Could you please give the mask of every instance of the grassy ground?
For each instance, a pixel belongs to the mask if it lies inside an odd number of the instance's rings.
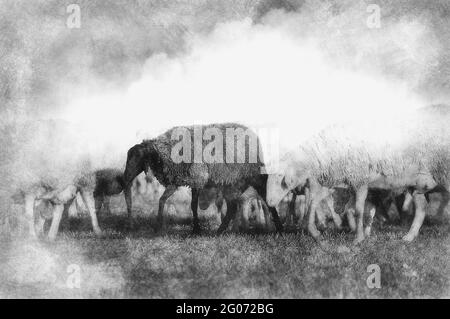
[[[134,231],[128,232],[123,228],[124,216],[103,216],[100,220],[106,235],[102,238],[96,238],[91,231],[88,218],[79,218],[64,226],[56,242],[20,240],[4,240],[0,252],[0,297],[108,298],[112,297],[123,298],[280,298],[363,298],[450,297],[450,240],[448,236],[448,223],[427,222],[417,240],[411,244],[405,244],[400,239],[408,228],[399,226],[378,226],[369,240],[356,247],[351,246],[353,235],[346,232],[327,231],[324,235],[327,245],[322,249],[304,232],[289,232],[281,237],[268,234],[230,234],[218,237],[214,236],[213,230],[218,224],[212,219],[203,219],[204,235],[194,237],[190,235],[190,221],[186,219],[171,222],[166,235],[156,234],[152,231],[153,218],[137,217]],[[372,264],[379,264],[381,271],[381,288],[369,289],[366,282],[369,275],[366,268]],[[79,270],[80,288],[70,286],[75,270]]]

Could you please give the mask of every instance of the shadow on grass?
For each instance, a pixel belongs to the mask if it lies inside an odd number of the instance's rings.
[[[395,225],[376,225],[370,238],[357,247],[351,245],[354,235],[346,231],[326,230],[322,234],[329,247],[323,250],[305,231],[291,227],[281,236],[253,231],[248,234],[233,234],[228,232],[221,236],[215,236],[217,225],[209,219],[201,219],[203,232],[200,236],[192,236],[191,218],[168,219],[167,231],[163,234],[155,232],[156,216],[135,216],[130,230],[126,215],[105,215],[98,218],[105,235],[100,238],[94,236],[89,217],[72,219],[65,222],[55,243],[42,242],[39,250],[55,259],[64,284],[67,264],[79,264],[82,270],[83,282],[81,289],[75,292],[62,286],[45,285],[35,280],[30,283],[18,284],[12,280],[8,281],[8,291],[11,295],[95,298],[123,297],[128,298],[283,298],[381,298],[436,297],[448,296],[450,272],[448,260],[449,247],[448,234],[448,224],[427,223],[422,229],[419,238],[411,244],[405,244],[400,240],[409,228]],[[371,264],[378,264],[381,269],[381,289],[369,289],[366,284],[367,268]],[[21,254],[20,258],[30,259]]]

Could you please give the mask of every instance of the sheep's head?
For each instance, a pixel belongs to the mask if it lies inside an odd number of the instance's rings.
[[[272,207],[276,207],[283,199],[287,194],[295,188],[300,185],[305,185],[307,181],[306,175],[302,174],[292,171],[288,171],[283,174],[270,174],[267,181],[267,204]]]
[[[124,183],[126,187],[130,185],[134,178],[142,172],[146,170],[145,162],[146,152],[145,147],[141,144],[137,144],[129,149],[127,153],[127,159],[126,166],[124,174]]]

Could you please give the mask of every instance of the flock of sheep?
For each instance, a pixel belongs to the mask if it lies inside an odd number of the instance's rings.
[[[166,202],[181,186],[188,186],[191,190],[191,205],[194,233],[200,233],[198,213],[199,197],[202,192],[214,190],[212,199],[222,217],[218,233],[226,232],[231,221],[234,229],[244,231],[249,228],[250,221],[253,216],[257,225],[283,232],[283,221],[278,214],[288,198],[286,224],[299,224],[306,220],[308,232],[320,242],[321,236],[318,226],[326,224],[326,219],[330,218],[338,229],[342,228],[344,217],[355,236],[355,243],[359,243],[369,236],[375,214],[385,214],[392,203],[397,204],[400,210],[414,209],[414,219],[408,233],[402,238],[409,242],[417,237],[425,216],[427,202],[431,193],[439,192],[441,200],[439,211],[443,213],[450,199],[450,106],[440,105],[420,109],[401,119],[388,120],[381,126],[366,127],[345,123],[326,129],[281,158],[277,171],[267,173],[262,157],[255,162],[249,161],[247,152],[245,162],[200,163],[190,162],[175,163],[171,157],[171,150],[177,141],[172,138],[174,128],[154,138],[133,146],[127,151],[125,171],[107,168],[93,168],[83,162],[82,158],[70,156],[70,145],[63,146],[69,153],[65,161],[61,156],[55,157],[58,163],[47,165],[44,174],[32,174],[33,178],[21,178],[25,182],[14,185],[22,196],[30,235],[36,237],[42,234],[45,216],[35,209],[36,203],[44,201],[50,202],[52,223],[47,237],[55,239],[64,210],[80,195],[90,215],[94,232],[99,236],[102,232],[95,212],[108,205],[108,197],[124,192],[129,218],[131,222],[133,185],[147,183],[148,179],[140,179],[144,174],[157,180],[165,189],[159,200],[157,229],[163,230],[166,226],[164,215]],[[385,123],[400,135],[376,135],[374,140],[365,137],[364,129],[382,128]],[[200,129],[214,128],[224,133],[227,128],[247,130],[245,126],[233,123],[204,125]],[[347,194],[343,215],[335,212],[335,196],[339,193]],[[64,174],[55,174],[50,179],[48,171],[61,169]],[[199,126],[185,127],[190,133]],[[31,161],[39,166],[39,161],[32,157]],[[242,152],[234,145],[234,152]],[[21,165],[31,165],[28,161]]]

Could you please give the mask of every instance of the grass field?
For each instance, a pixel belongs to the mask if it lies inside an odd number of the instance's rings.
[[[293,298],[410,298],[420,297],[431,298],[450,297],[450,243],[448,222],[438,222],[434,219],[428,219],[416,241],[408,245],[401,241],[401,237],[407,230],[407,226],[376,225],[373,234],[367,241],[356,247],[351,246],[353,237],[351,233],[328,230],[323,234],[327,244],[321,248],[306,232],[288,232],[282,236],[267,234],[232,234],[216,237],[213,230],[218,226],[216,219],[203,216],[203,236],[191,236],[190,218],[185,217],[171,220],[167,233],[163,235],[153,232],[154,217],[136,216],[134,231],[128,232],[124,229],[125,219],[123,215],[112,215],[99,218],[105,232],[104,238],[96,238],[91,231],[89,217],[76,218],[63,226],[55,243],[12,238],[3,241],[0,256],[0,297],[53,298]],[[366,268],[372,264],[380,265],[381,272],[381,288],[368,288],[366,281],[369,275]],[[79,273],[79,289],[72,279]]]

